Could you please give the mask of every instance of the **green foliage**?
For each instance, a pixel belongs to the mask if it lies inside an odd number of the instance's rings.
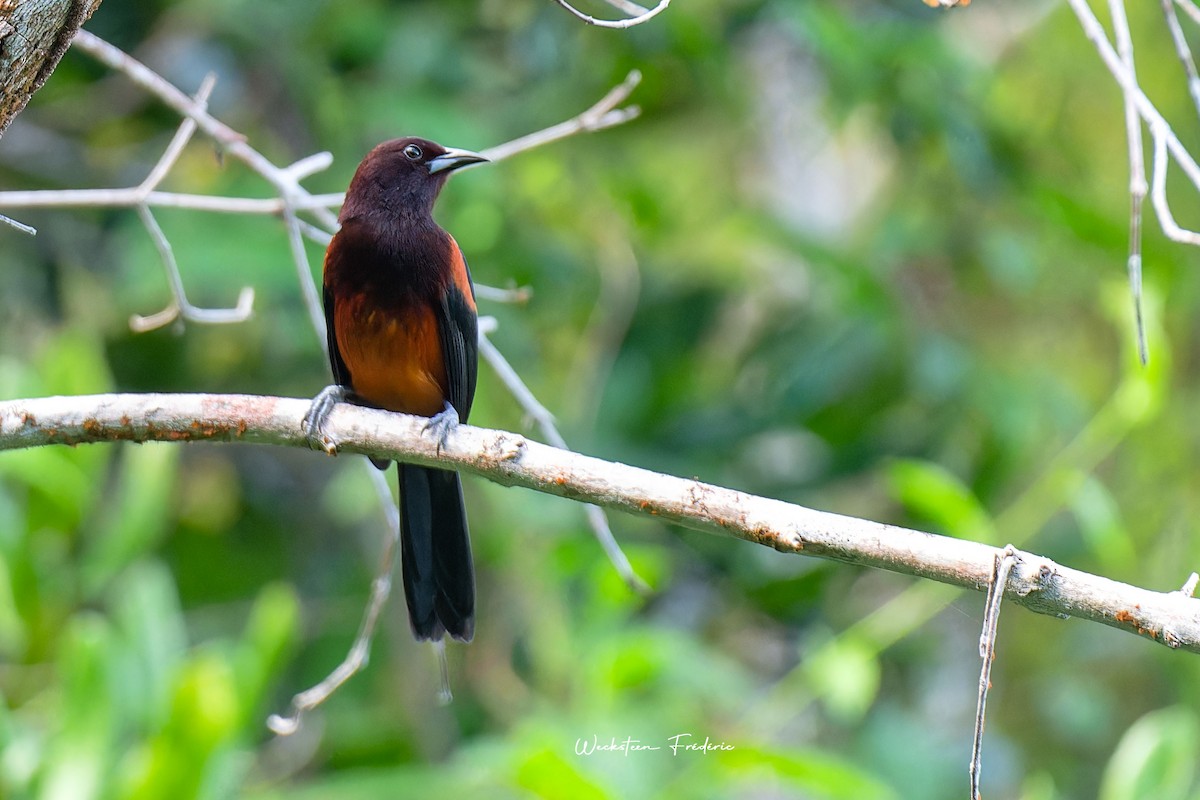
[[[280,164],[328,149],[335,166],[305,183],[316,192],[344,190],[360,156],[380,139],[411,132],[478,149],[582,111],[635,67],[644,74],[636,123],[566,141],[454,178],[436,213],[463,245],[479,283],[531,286],[531,302],[480,306],[500,323],[495,339],[579,450],[809,505],[995,544],[1013,542],[1079,568],[1154,588],[1176,588],[1200,559],[1195,482],[1199,279],[1186,249],[1166,242],[1147,218],[1145,257],[1150,364],[1137,364],[1124,272],[1128,195],[1119,96],[1067,9],[978,3],[950,15],[907,1],[692,0],[626,33],[589,28],[542,0],[275,3],[190,0],[103,5],[89,26],[192,92],[209,69],[220,76],[210,108]],[[391,600],[368,665],[288,739],[271,739],[262,722],[339,663],[356,630],[385,530],[361,462],[269,448],[149,445],[45,448],[0,455],[0,798],[370,798],[395,796],[960,798],[965,791],[981,598],[944,586],[795,557],[642,519],[613,518],[612,526],[656,594],[639,599],[613,575],[574,504],[472,481],[467,488],[481,594],[477,641],[449,651],[455,703],[438,707],[433,659],[410,642],[400,600]],[[129,315],[154,313],[170,299],[153,247],[131,210],[17,212],[41,231],[35,240],[0,229],[0,397],[127,391],[237,391],[310,396],[328,379],[276,218],[161,211],[191,299],[200,306],[231,306],[242,286],[256,287],[255,316],[242,325],[129,332]],[[1098,627],[1005,611],[985,745],[985,795],[1028,798],[1195,797],[1197,688],[1195,659]],[[33,188],[130,185],[142,180],[179,122],[175,115],[74,51],[0,143],[0,185]],[[1132,7],[1141,78],[1173,121],[1195,118],[1154,5]],[[263,182],[197,138],[162,188],[203,194],[267,196]],[[484,366],[473,423],[524,430],[523,415]],[[670,738],[683,735],[735,749],[671,752]],[[659,748],[577,753],[578,742],[626,742]],[[1173,186],[1175,214],[1186,225],[1200,206]]]
[[[1138,720],[1126,731],[1105,770],[1099,796],[1101,800],[1182,800],[1200,795],[1200,787],[1195,786],[1196,754],[1200,748],[1200,722],[1192,709],[1173,707],[1150,712]]]

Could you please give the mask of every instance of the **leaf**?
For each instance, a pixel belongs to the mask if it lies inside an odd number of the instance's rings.
[[[805,791],[804,797],[825,798],[832,800],[891,800],[897,796],[894,790],[858,766],[828,752],[814,749],[776,750],[737,745],[735,749],[719,753],[722,764],[731,772],[749,773],[760,772],[765,780],[771,781],[764,788],[781,783]],[[765,796],[775,796],[771,791],[764,791]]]
[[[1100,800],[1184,800],[1190,795],[1195,773],[1197,753],[1200,749],[1200,724],[1194,711],[1181,705],[1150,712],[1139,719],[1126,731],[1105,769],[1099,794]]]
[[[102,590],[117,573],[135,560],[151,551],[165,534],[172,507],[173,491],[181,447],[167,443],[148,443],[140,445],[121,448],[118,479],[100,528],[88,542],[83,568],[84,580],[89,595]]]
[[[530,790],[538,797],[550,800],[602,800],[611,796],[596,783],[585,776],[556,749],[547,748],[536,750],[516,765],[516,784]]]
[[[835,715],[846,721],[860,718],[870,707],[878,693],[881,676],[876,650],[854,637],[843,635],[828,641],[814,650],[804,663],[805,672],[816,691]]]
[[[897,459],[888,466],[888,479],[894,496],[912,513],[925,518],[951,536],[994,544],[998,543],[998,537],[992,520],[969,487],[950,471],[936,464],[912,459]]]

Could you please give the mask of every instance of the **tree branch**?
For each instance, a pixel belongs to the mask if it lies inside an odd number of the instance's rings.
[[[988,587],[999,548],[811,509],[583,455],[536,443],[516,434],[461,425],[441,445],[424,434],[426,419],[342,404],[331,413],[324,431],[342,443],[342,450],[429,465],[449,466],[509,486],[518,486],[636,514],[656,517],[702,531],[743,539],[784,552],[821,557],[906,574],[981,591]],[[124,394],[0,401],[0,451],[46,445],[122,441],[238,441],[309,447],[300,422],[309,406],[309,400],[239,395],[144,395]],[[1065,567],[1035,554],[1018,552],[1004,597],[1039,613],[1079,617],[1135,633],[1171,647],[1200,653],[1200,601],[1184,591],[1154,592]]]

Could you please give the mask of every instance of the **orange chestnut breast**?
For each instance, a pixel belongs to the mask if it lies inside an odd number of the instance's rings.
[[[355,393],[368,403],[384,409],[432,417],[442,411],[447,397],[445,368],[435,313],[427,304],[415,304],[402,310],[385,309],[369,302],[364,295],[360,294],[338,303],[334,316],[336,338]]]

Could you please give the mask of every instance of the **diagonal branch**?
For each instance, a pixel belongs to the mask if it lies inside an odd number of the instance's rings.
[[[630,71],[624,80],[612,89],[594,105],[572,119],[494,147],[482,151],[482,155],[495,162],[534,148],[580,133],[595,132],[633,120],[641,114],[639,106],[617,107],[625,102],[642,80],[641,72],[635,69]]]
[[[81,30],[73,41],[74,45],[114,70],[120,71],[137,85],[153,94],[179,114],[194,121],[200,130],[217,142],[222,152],[244,163],[271,183],[283,200],[285,208],[293,207],[299,199],[308,197],[309,193],[298,183],[301,176],[287,168],[281,169],[248,143],[247,138],[218,120],[209,113],[205,103],[198,102],[136,59],[86,30]],[[327,208],[312,208],[313,212],[321,223],[331,228],[336,228],[336,218]]]
[[[7,216],[0,214],[0,224],[6,225],[29,235],[36,235],[36,229],[33,227]]]
[[[344,451],[459,469],[505,485],[523,487],[764,545],[785,553],[808,555],[906,574],[982,591],[988,587],[999,548],[829,513],[583,455],[536,443],[516,434],[461,425],[441,444],[425,434],[425,419],[342,404],[329,417],[326,431],[343,443]],[[300,422],[309,408],[309,400],[237,395],[142,395],[124,394],[0,401],[0,450],[46,445],[122,441],[238,441],[309,447]],[[1042,614],[1079,617],[1131,632],[1172,648],[1200,652],[1200,601],[1183,591],[1155,592],[1066,567],[1034,554],[1017,552],[1004,598]]]

